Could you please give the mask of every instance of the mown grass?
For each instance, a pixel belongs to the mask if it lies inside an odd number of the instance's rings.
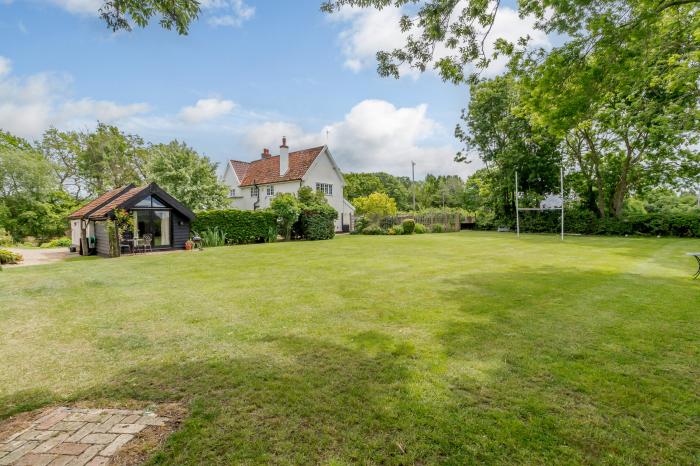
[[[683,252],[700,249],[699,240],[571,237],[561,244],[554,236],[466,233],[401,237],[342,237],[331,241],[266,244],[11,269],[0,272],[0,417],[53,403],[88,400],[113,405],[129,400],[185,402],[191,412],[181,428],[151,460],[153,464],[312,463],[466,464],[470,463],[697,464],[700,458],[700,281],[690,281],[693,263]]]

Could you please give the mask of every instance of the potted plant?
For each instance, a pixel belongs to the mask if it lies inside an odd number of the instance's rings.
[[[192,250],[194,245],[193,241],[188,239],[185,243],[185,249],[188,250]]]

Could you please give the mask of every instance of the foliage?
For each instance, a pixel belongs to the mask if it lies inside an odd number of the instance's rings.
[[[424,225],[420,223],[416,223],[415,226],[414,230],[415,234],[423,234],[427,233],[427,229]]]
[[[379,225],[375,224],[371,224],[361,230],[363,235],[382,235],[387,234],[386,230],[382,229]]]
[[[15,243],[11,235],[4,228],[0,227],[0,246],[11,246]]]
[[[411,208],[411,180],[407,177],[398,177],[382,172],[374,173],[350,173],[344,175],[345,182],[344,195],[350,202],[359,197],[365,197],[375,192],[379,192],[384,193],[395,200],[399,210],[407,210]]]
[[[387,194],[376,192],[364,197],[358,197],[352,202],[356,209],[356,214],[366,216],[372,223],[377,224],[384,217],[396,215],[397,211],[396,203],[394,199],[390,198]]]
[[[338,216],[337,211],[329,205],[324,194],[320,192],[313,191],[310,187],[304,186],[299,189],[297,196],[301,210],[298,221],[294,225],[293,230],[296,237],[311,240],[319,240],[332,239],[335,235],[335,221]]]
[[[78,160],[79,156],[85,149],[84,145],[86,138],[84,134],[72,131],[68,132],[63,132],[52,127],[44,132],[41,140],[37,143],[36,147],[50,163],[61,190],[78,200],[89,194],[86,190],[85,182],[82,178],[83,173],[79,169]]]
[[[50,241],[46,243],[41,244],[41,248],[48,248],[69,247],[73,244],[71,238],[65,237],[60,237],[62,238],[57,238]]]
[[[274,197],[270,205],[271,210],[276,214],[279,228],[279,233],[283,236],[285,240],[290,240],[293,225],[298,220],[301,213],[301,207],[299,201],[293,194],[287,193],[283,193]]]
[[[20,262],[23,260],[23,256],[21,254],[15,253],[11,251],[3,249],[0,249],[0,264],[15,264]]]
[[[120,242],[118,236],[118,228],[116,223],[114,220],[108,219],[105,224],[106,231],[109,243],[109,257],[118,257],[121,255]]]
[[[396,225],[391,227],[387,230],[387,234],[390,235],[402,235],[406,234],[402,226],[400,225]]]
[[[148,180],[154,181],[167,192],[192,210],[208,210],[224,208],[228,205],[227,193],[228,189],[217,177],[217,164],[211,161],[208,157],[199,155],[196,151],[185,144],[175,140],[167,144],[158,144],[150,147],[146,172]]]
[[[227,241],[226,233],[219,228],[219,226],[215,226],[211,229],[205,229],[201,231],[194,232],[194,234],[199,236],[202,240],[202,247],[218,247],[226,245]]]
[[[443,225],[439,223],[437,223],[431,225],[430,229],[432,233],[443,233],[445,230]]]
[[[192,224],[193,231],[203,232],[208,229],[212,231],[216,228],[225,235],[228,242],[234,244],[241,244],[263,242],[269,238],[269,234],[270,228],[277,228],[277,217],[273,212],[268,211],[211,210],[198,213],[197,217]]]
[[[106,0],[99,10],[99,15],[109,28],[115,32],[124,30],[131,31],[133,26],[146,27],[154,16],[159,16],[158,24],[162,27],[169,30],[174,29],[181,35],[186,35],[192,22],[198,18],[201,8],[199,0]]]
[[[409,235],[414,233],[416,224],[415,220],[410,218],[408,219],[404,219],[402,223],[402,226],[404,234],[408,234]]]
[[[134,217],[129,212],[124,209],[114,209],[113,214],[114,220],[118,233],[121,234],[125,232],[134,232],[135,228]]]
[[[131,183],[140,184],[146,180],[146,170],[149,153],[141,137],[122,133],[117,127],[99,123],[95,131],[84,135],[84,149],[78,154],[77,165],[78,169],[90,193],[103,193],[110,189],[127,185]]]

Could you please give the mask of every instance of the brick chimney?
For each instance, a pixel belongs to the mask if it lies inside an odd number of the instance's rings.
[[[280,176],[285,175],[289,168],[289,149],[286,141],[286,137],[283,137],[282,141],[282,145],[280,147],[280,162],[279,160]]]
[[[262,153],[261,156],[262,159],[267,159],[271,158],[271,153],[270,155],[269,149],[265,148]]]

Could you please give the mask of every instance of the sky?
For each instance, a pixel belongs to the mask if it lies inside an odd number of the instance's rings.
[[[96,15],[102,0],[0,0],[0,128],[34,141],[51,125],[63,130],[90,130],[98,121],[113,124],[154,144],[179,139],[220,164],[228,159],[253,160],[267,147],[276,153],[284,135],[292,151],[326,143],[343,172],[384,171],[400,176],[411,175],[411,159],[416,162],[416,178],[422,178],[426,173],[467,175],[480,166],[452,161],[460,146],[453,133],[461,111],[468,103],[468,87],[444,83],[434,72],[418,73],[405,69],[401,80],[377,76],[375,52],[400,46],[404,40],[397,21],[403,12],[398,9],[371,10],[349,9],[330,15],[319,11],[321,0],[202,0],[202,15],[185,37],[159,27],[155,21],[145,29],[112,33]],[[495,33],[511,38],[526,33],[533,34],[533,44],[548,46],[548,37],[533,31],[531,20],[521,20],[506,4],[494,28]],[[492,76],[503,70],[503,62],[496,62],[487,72]]]

